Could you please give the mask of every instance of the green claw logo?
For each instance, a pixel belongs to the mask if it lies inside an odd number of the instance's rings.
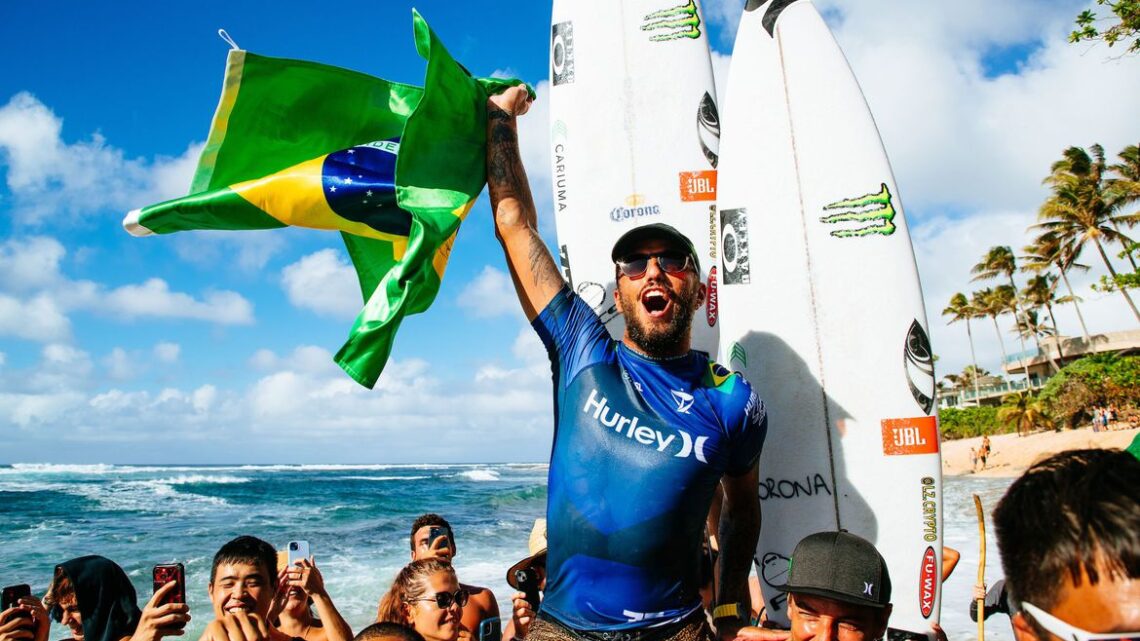
[[[891,195],[886,184],[881,184],[881,190],[877,193],[868,194],[854,198],[842,200],[826,205],[823,210],[845,209],[849,210],[819,218],[821,222],[831,224],[848,221],[870,224],[852,229],[843,229],[832,231],[830,235],[839,238],[861,237],[876,234],[887,236],[892,235],[896,229],[893,222],[896,212],[891,201]]]
[[[650,37],[650,41],[657,42],[673,40],[684,38],[695,39],[701,37],[700,20],[694,0],[690,0],[686,4],[656,11],[645,16],[645,22],[641,27],[642,31],[662,30],[669,30],[669,32],[654,35]]]
[[[733,361],[738,361],[745,367],[747,367],[747,354],[743,347],[738,343],[734,343],[731,348],[730,363]]]

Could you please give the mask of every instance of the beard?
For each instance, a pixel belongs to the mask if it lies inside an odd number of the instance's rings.
[[[638,294],[630,296],[622,295],[622,313],[630,339],[646,355],[657,358],[676,355],[678,347],[690,333],[693,318],[699,304],[699,280],[695,279],[691,287],[686,287],[678,291],[668,290],[674,306],[673,316],[667,324],[648,326],[642,322],[637,312],[641,305]]]

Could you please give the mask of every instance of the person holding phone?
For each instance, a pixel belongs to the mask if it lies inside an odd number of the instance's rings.
[[[494,593],[488,588],[465,584],[461,586],[470,597],[462,608],[461,627],[459,638],[463,641],[500,641],[501,635],[499,624],[500,611]],[[452,564],[457,551],[453,531],[448,521],[438,514],[428,513],[420,516],[413,523],[411,529],[411,557],[413,561],[432,558],[437,559],[446,564]]]
[[[293,641],[297,639],[280,631],[273,625],[285,602],[288,590],[276,571],[277,553],[271,544],[252,536],[240,536],[224,544],[214,556],[208,589],[215,619],[208,624],[199,641]]]
[[[0,609],[0,641],[47,641],[50,625],[49,615],[40,600],[32,596],[29,586],[23,584],[4,588],[3,603]]]
[[[469,595],[459,583],[453,567],[441,559],[431,558],[412,561],[398,573],[390,588],[381,600],[376,623],[396,623],[410,626],[427,641],[457,641],[460,637],[462,608],[468,603]]]
[[[170,583],[152,596],[143,610],[138,609],[135,589],[122,568],[114,562],[102,556],[93,555],[73,559],[57,566],[44,601],[54,619],[68,628],[74,641],[157,641],[166,636],[179,636],[190,619],[188,607],[183,603],[161,603],[166,594],[176,588],[178,584]]]
[[[311,558],[300,558],[281,568],[278,575],[278,581],[285,591],[285,599],[275,625],[285,635],[306,641],[353,641],[353,632],[334,605],[326,590],[321,573]],[[316,606],[319,619],[314,617],[310,606]]]

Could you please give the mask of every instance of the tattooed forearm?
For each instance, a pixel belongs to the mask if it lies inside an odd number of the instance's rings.
[[[552,256],[536,230],[532,230],[530,236],[530,245],[528,251],[528,256],[534,285],[541,287],[548,287],[556,290],[562,286],[562,281]]]
[[[524,221],[534,226],[536,220],[533,199],[519,152],[516,124],[514,118],[502,110],[494,109],[488,111],[487,174],[489,192],[493,210],[497,219],[502,215],[513,219],[521,215],[522,220],[509,220],[504,222],[516,223]],[[501,208],[499,204],[508,199],[515,199],[514,207]]]

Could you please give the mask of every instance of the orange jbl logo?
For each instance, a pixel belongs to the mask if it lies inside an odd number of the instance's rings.
[[[683,172],[679,174],[680,199],[685,202],[700,201],[715,201],[717,188],[717,172],[712,170],[692,172]]]
[[[939,439],[937,421],[936,417],[918,417],[901,419],[885,419],[881,420],[884,455],[930,454],[939,452]]]

